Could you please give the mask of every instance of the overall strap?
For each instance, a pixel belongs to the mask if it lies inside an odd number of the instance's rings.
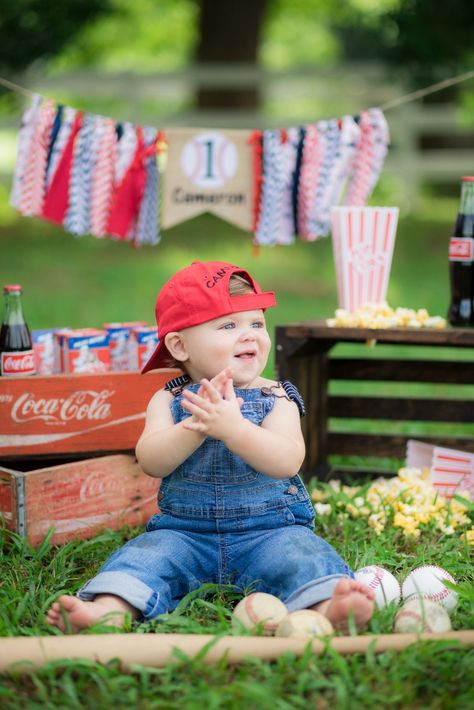
[[[305,416],[306,413],[304,403],[302,398],[296,387],[290,382],[287,380],[280,382],[287,396],[290,400],[295,402],[298,408],[301,417]]]
[[[187,375],[181,375],[177,377],[170,380],[165,384],[164,389],[170,392],[175,397],[181,394],[184,387],[191,382],[191,378]]]
[[[306,412],[303,400],[297,389],[292,383],[287,380],[285,380],[269,387],[262,387],[260,391],[263,396],[268,397],[272,396],[279,398],[284,398],[289,401],[293,401],[297,406],[301,417],[305,416]],[[274,391],[281,387],[284,390],[285,394],[278,394]]]

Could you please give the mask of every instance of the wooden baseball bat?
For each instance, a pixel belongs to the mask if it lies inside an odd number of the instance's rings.
[[[28,637],[8,637],[0,640],[0,672],[16,671],[29,672],[40,668],[50,661],[78,659],[87,659],[105,664],[114,659],[120,659],[122,668],[129,671],[134,664],[159,668],[176,659],[174,652],[178,650],[192,658],[208,647],[202,660],[211,665],[226,656],[230,663],[238,663],[250,656],[269,661],[274,660],[284,652],[292,652],[299,657],[310,643],[314,654],[320,655],[328,645],[340,654],[363,653],[372,645],[375,652],[392,650],[399,651],[418,641],[437,640],[455,641],[474,647],[474,629],[443,633],[368,635],[337,637],[331,639],[275,638],[263,637],[178,634],[151,634],[115,633],[100,635],[75,635]]]

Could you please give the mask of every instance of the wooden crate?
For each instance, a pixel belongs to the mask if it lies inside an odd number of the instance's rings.
[[[277,367],[279,378],[291,380],[299,389],[306,403],[307,415],[302,421],[307,451],[303,472],[307,481],[312,476],[322,479],[340,475],[395,474],[397,467],[394,462],[390,468],[388,459],[405,459],[407,439],[418,438],[432,444],[474,453],[474,398],[472,394],[474,382],[474,329],[447,328],[443,330],[407,329],[376,330],[357,328],[329,328],[322,320],[277,327],[276,336]],[[395,396],[384,394],[388,383],[430,383],[434,385],[446,384],[456,393],[437,398],[418,396],[403,391]],[[396,432],[394,422],[402,423],[402,429],[407,422],[428,423],[436,432],[421,436]],[[354,395],[341,393],[341,383],[364,382],[369,392]],[[334,347],[342,343],[357,343],[358,355],[350,357],[334,355]],[[363,457],[364,462],[333,466],[334,456]],[[434,357],[412,356],[414,346],[434,348]],[[405,351],[401,357],[384,354],[390,345],[397,345]],[[341,431],[342,419],[352,419],[352,430]],[[370,358],[367,342],[374,342],[376,350]],[[451,432],[446,435],[445,422],[451,425]]]
[[[145,475],[132,455],[120,454],[77,461],[24,471],[0,467],[0,511],[6,527],[26,537],[35,546],[40,544],[51,527],[55,529],[51,542],[58,544],[74,539],[85,539],[95,535],[104,528],[118,529],[126,525],[134,526],[142,524],[157,511],[157,495],[160,480]]]
[[[125,525],[143,524],[157,509],[156,498],[160,482],[144,474],[138,465],[133,452],[144,425],[146,407],[152,395],[170,379],[181,373],[177,370],[164,369],[143,375],[136,372],[117,372],[100,375],[61,375],[48,377],[0,378],[0,515],[8,528],[25,536],[34,545],[41,543],[50,528],[55,527],[52,543],[61,543],[71,539],[91,537],[104,528],[117,529]]]
[[[48,456],[62,454],[69,456],[73,453],[114,452],[134,449],[143,428],[146,408],[151,396],[170,379],[178,375],[180,371],[167,369],[141,375],[137,372],[116,372],[97,375],[61,375],[45,377],[22,377],[0,378],[0,456],[22,458],[33,455]]]

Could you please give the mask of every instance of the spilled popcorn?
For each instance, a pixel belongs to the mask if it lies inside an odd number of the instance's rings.
[[[338,516],[365,517],[369,526],[379,535],[388,525],[401,529],[406,536],[419,537],[424,527],[432,523],[442,534],[451,535],[471,524],[467,506],[454,498],[448,499],[440,495],[429,480],[429,469],[423,470],[415,468],[401,468],[397,476],[389,479],[377,479],[368,488],[345,486],[339,481],[331,481],[324,490],[316,489],[312,492],[312,498],[316,512],[320,515],[328,514],[336,509]],[[468,544],[474,545],[474,526],[469,530],[461,530]],[[471,493],[461,490],[458,495],[469,501]]]
[[[327,319],[326,323],[330,327],[355,327],[375,329],[406,328],[425,328],[442,329],[446,327],[446,320],[440,316],[430,316],[427,310],[423,308],[417,310],[399,307],[392,309],[385,301],[381,303],[368,303],[360,307],[355,312],[350,312],[344,309],[336,309],[334,318]]]

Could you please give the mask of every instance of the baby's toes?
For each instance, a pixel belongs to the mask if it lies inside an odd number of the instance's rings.
[[[371,599],[371,600],[375,598],[375,594],[374,591],[362,583],[358,583],[358,590],[362,593],[369,599]]]

